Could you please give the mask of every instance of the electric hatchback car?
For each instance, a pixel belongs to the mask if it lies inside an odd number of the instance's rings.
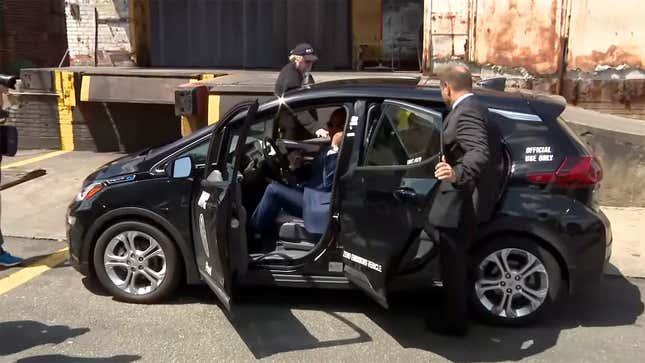
[[[151,303],[168,296],[181,282],[208,284],[227,310],[234,308],[233,290],[242,286],[261,285],[324,288],[359,288],[386,308],[388,292],[404,278],[414,273],[429,285],[440,285],[438,249],[424,230],[427,208],[438,185],[433,171],[441,153],[441,123],[446,110],[439,89],[383,80],[354,80],[319,84],[264,103],[247,102],[237,105],[217,123],[170,144],[117,159],[88,176],[78,196],[68,208],[67,225],[72,264],[83,274],[96,276],[111,294],[123,301]],[[559,297],[598,280],[611,253],[611,228],[595,199],[603,175],[600,165],[559,116],[567,105],[551,97],[528,93],[507,93],[482,89],[475,92],[489,110],[489,121],[498,129],[504,153],[497,203],[492,220],[479,226],[477,239],[471,247],[471,301],[473,309],[487,321],[504,324],[522,324],[534,319],[557,303]],[[321,235],[308,233],[301,218],[283,213],[275,221],[277,233],[268,250],[256,244],[247,224],[268,183],[298,184],[289,163],[289,153],[297,152],[310,162],[330,140],[318,139],[299,141],[278,139],[276,121],[281,111],[296,116],[314,111],[321,123],[337,108],[345,108],[347,118],[334,181],[327,231]]]

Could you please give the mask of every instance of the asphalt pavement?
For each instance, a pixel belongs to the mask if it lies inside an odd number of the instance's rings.
[[[524,360],[538,362],[637,362],[645,355],[645,333],[643,311],[645,280],[606,276],[599,284],[577,296],[566,300],[551,316],[529,327],[507,328],[474,324],[466,338],[461,339],[438,336],[428,332],[424,322],[425,316],[437,316],[439,309],[440,291],[434,290],[395,294],[389,311],[384,310],[358,291],[342,291],[258,288],[245,290],[233,315],[227,317],[211,292],[206,286],[184,286],[168,301],[155,305],[138,305],[119,302],[108,296],[93,280],[85,278],[64,263],[0,296],[0,362],[81,362],[122,361],[159,362],[251,361],[258,359],[273,361],[433,361],[469,361],[488,362]],[[28,244],[23,240],[8,238],[8,247],[31,256],[19,247]],[[48,250],[55,250],[62,245],[51,245]],[[44,248],[51,241],[40,241]]]

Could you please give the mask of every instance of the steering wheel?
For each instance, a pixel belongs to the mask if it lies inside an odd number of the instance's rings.
[[[289,160],[287,154],[286,148],[279,146],[273,138],[267,137],[264,139],[264,143],[263,152],[265,160],[269,161],[269,163],[274,165],[278,170],[283,183],[288,184],[289,176],[291,172]],[[272,150],[276,153],[272,157],[270,154]]]

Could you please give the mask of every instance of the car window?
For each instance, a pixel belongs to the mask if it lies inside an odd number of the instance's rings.
[[[186,156],[190,156],[192,160],[194,165],[204,165],[206,162],[210,138],[205,138],[207,139],[203,140],[196,145],[185,151],[177,157],[177,159]]]
[[[271,137],[273,129],[273,118],[267,118],[261,120],[250,126],[246,140],[245,145],[255,142],[257,140],[262,140],[266,137]],[[230,141],[228,147],[228,152],[230,155],[234,151],[238,141],[238,133],[232,133]]]
[[[321,129],[325,129],[328,127],[328,123],[333,113],[340,108],[345,108],[346,114],[350,115],[350,109],[348,105],[341,103],[337,104],[325,104],[311,105],[307,107],[284,109],[280,111],[280,118],[284,120],[278,124],[280,125],[278,132],[277,138],[290,139],[293,141],[302,141],[303,139],[314,138],[318,136],[311,134],[314,130]],[[305,128],[310,132],[297,132],[290,137],[282,128],[282,126],[291,124],[291,121],[286,120],[295,120],[304,126],[310,122],[312,126]]]
[[[236,150],[240,134],[243,128],[243,122],[237,122],[227,127],[225,133],[227,133],[224,150],[227,150],[224,161],[224,166],[222,171],[225,179],[227,179],[232,171],[238,154]],[[271,135],[273,131],[273,119],[269,117],[257,121],[254,124],[250,125],[244,145],[248,145]]]
[[[437,116],[395,104],[384,104],[382,114],[376,129],[371,135],[365,157],[365,164],[369,166],[409,165],[419,163],[438,155],[441,149],[440,132]]]

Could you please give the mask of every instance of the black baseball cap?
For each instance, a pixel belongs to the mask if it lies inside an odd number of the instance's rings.
[[[289,55],[293,55],[302,56],[307,60],[313,61],[317,61],[318,59],[313,48],[310,44],[306,43],[301,43],[297,45],[290,51]]]

